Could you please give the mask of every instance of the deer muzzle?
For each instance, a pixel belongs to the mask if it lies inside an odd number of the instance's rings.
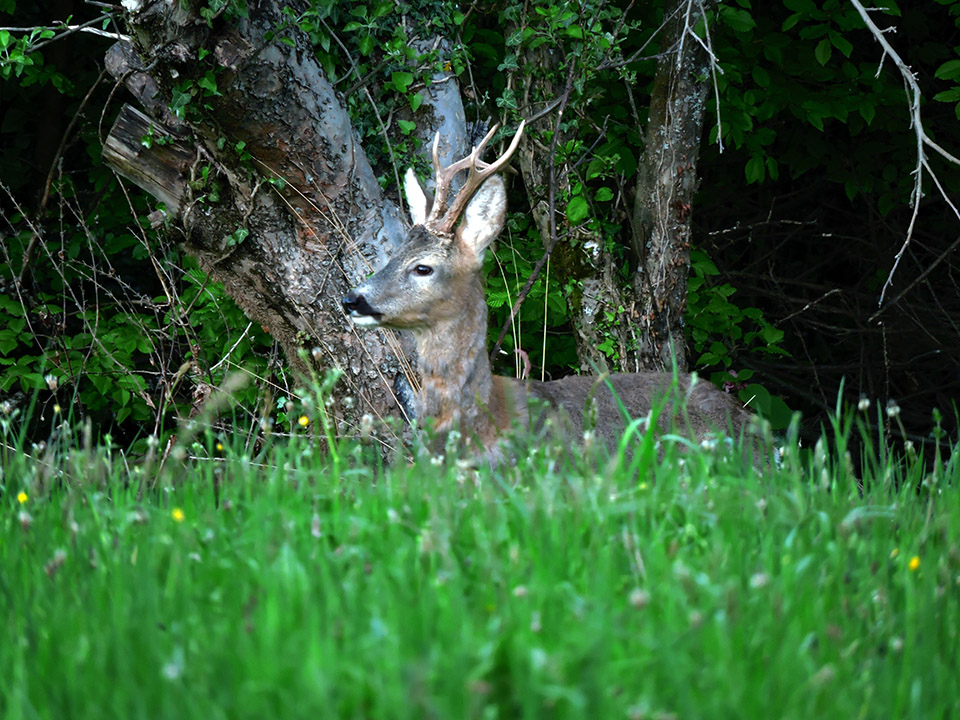
[[[382,318],[382,313],[377,312],[369,303],[363,294],[355,290],[351,290],[342,298],[341,302],[345,312],[354,322],[357,326],[372,327],[380,325]]]

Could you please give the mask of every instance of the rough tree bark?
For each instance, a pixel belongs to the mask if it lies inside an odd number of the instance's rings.
[[[589,374],[598,370],[634,371],[640,368],[630,365],[630,348],[635,345],[629,323],[606,323],[607,313],[616,318],[625,304],[617,279],[614,258],[587,228],[569,228],[562,207],[554,208],[558,233],[568,236],[554,248],[551,258],[555,276],[563,283],[572,279],[566,298],[574,333],[580,369]],[[564,94],[562,57],[547,44],[524,50],[523,57],[525,83],[518,93],[518,103],[521,117],[534,117]],[[550,166],[554,161],[550,142],[543,143],[540,132],[529,130],[522,139],[516,157],[523,178],[533,217],[546,247],[551,242],[549,196]],[[554,168],[557,198],[565,197],[570,187],[572,160]],[[608,356],[600,348],[611,336],[615,342],[619,365],[611,368]],[[563,145],[574,136],[575,129],[567,124],[559,123],[558,145]],[[553,135],[557,127],[556,116],[551,115],[541,125]]]
[[[665,9],[666,22],[660,44],[665,56],[658,64],[653,87],[643,157],[640,163],[634,213],[633,251],[640,262],[633,282],[638,298],[638,315],[641,328],[637,353],[639,364],[647,369],[669,369],[675,361],[680,370],[686,370],[683,318],[686,305],[692,202],[697,183],[696,172],[708,89],[709,57],[692,33],[703,12],[715,5],[714,1],[669,0]]]
[[[189,6],[173,1],[124,2],[134,46],[117,45],[108,53],[107,68],[133,92],[161,131],[165,126],[175,141],[131,148],[131,111],[123,112],[105,147],[105,157],[119,172],[162,198],[183,236],[184,246],[254,321],[260,323],[280,343],[293,367],[305,370],[305,362],[344,370],[340,396],[351,395],[358,403],[337,403],[333,409],[341,431],[350,432],[364,411],[382,418],[399,412],[391,389],[395,374],[410,370],[394,334],[355,331],[343,315],[339,300],[348,288],[385,262],[390,250],[403,238],[404,226],[397,205],[385,198],[349,120],[345,107],[299,31],[285,27],[279,0],[250,3],[249,18],[230,22],[218,17],[210,28]],[[463,109],[453,79],[428,92],[418,120],[424,126],[461,125],[442,148],[447,156],[463,152]],[[178,122],[167,110],[172,87],[200,79],[215,67],[218,93],[193,100],[200,112],[189,112],[189,122]],[[211,202],[210,189],[213,178],[219,185],[218,200]],[[170,180],[178,174],[161,169],[171,162],[179,172],[181,183]],[[239,244],[234,233],[241,228],[249,232]],[[281,34],[293,41],[293,46],[278,41]],[[283,186],[266,181],[282,178]]]

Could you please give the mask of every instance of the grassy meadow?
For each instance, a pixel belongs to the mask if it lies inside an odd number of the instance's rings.
[[[960,716],[960,474],[957,457],[897,457],[884,447],[867,447],[863,464],[845,456],[849,426],[811,450],[786,449],[782,467],[761,474],[723,446],[676,451],[683,443],[666,437],[661,455],[640,452],[633,462],[569,466],[550,447],[536,448],[513,467],[475,472],[448,458],[381,466],[360,445],[340,444],[332,454],[321,454],[309,433],[272,443],[255,457],[203,435],[182,461],[135,463],[115,451],[63,437],[46,448],[18,447],[7,426],[0,490],[0,718],[438,718],[944,718]]]

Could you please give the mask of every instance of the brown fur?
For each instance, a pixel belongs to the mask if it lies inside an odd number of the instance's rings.
[[[511,425],[530,426],[528,400],[532,397],[545,401],[561,419],[567,433],[580,440],[589,428],[612,449],[626,426],[620,402],[631,418],[646,417],[660,402],[667,401],[658,426],[664,431],[673,424],[698,440],[713,432],[731,430],[739,434],[751,417],[736,400],[705,381],[695,382],[692,375],[681,373],[676,377],[680,403],[669,399],[673,374],[650,372],[595,377],[575,376],[551,382],[522,381],[492,375],[486,347],[487,313],[481,278],[482,254],[501,229],[505,215],[505,194],[502,181],[496,176],[485,183],[468,206],[465,219],[453,237],[436,234],[419,224],[411,229],[407,242],[386,266],[343,299],[344,306],[357,323],[411,330],[416,338],[422,379],[417,408],[418,418],[433,418],[434,428],[442,434],[457,428],[476,453],[494,463],[502,459],[500,441]],[[595,413],[595,425],[585,428],[585,409],[587,417]],[[414,217],[427,215],[414,209]]]

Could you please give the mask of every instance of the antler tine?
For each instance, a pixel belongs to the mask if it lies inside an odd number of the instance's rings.
[[[474,166],[478,157],[499,127],[499,124],[495,124],[482,140],[478,146],[474,147],[471,153],[467,156],[445,168],[441,168],[439,158],[438,148],[440,136],[438,131],[435,137],[432,154],[436,180],[434,200],[427,222],[434,224],[442,217],[446,209],[447,198],[454,177],[463,170]]]
[[[451,165],[443,171],[444,179],[443,195],[440,190],[441,183],[438,175],[438,185],[434,208],[428,221],[437,232],[449,233],[474,193],[486,179],[498,172],[509,160],[518,147],[526,122],[522,120],[510,145],[505,153],[491,164],[484,163],[478,158],[499,127],[495,125],[472,151],[470,155]],[[464,169],[468,169],[468,176],[463,186],[451,203],[448,209],[443,213],[443,206],[436,201],[442,198],[445,202],[453,176]],[[438,219],[442,213],[442,219]]]
[[[432,146],[432,160],[435,176],[435,181],[439,184],[442,173],[442,169],[440,164],[439,155],[440,132],[437,130]]]
[[[509,147],[503,155],[491,164],[487,164],[480,161],[478,156],[473,165],[484,179],[494,174],[503,166],[508,162],[518,147],[525,127],[525,120],[522,120]],[[479,147],[477,151],[482,150],[482,148],[492,134],[491,132]]]

